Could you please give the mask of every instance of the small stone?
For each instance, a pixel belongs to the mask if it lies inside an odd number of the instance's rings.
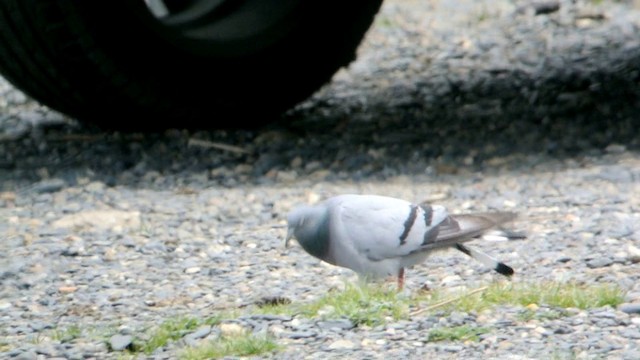
[[[190,267],[184,270],[186,271],[183,271],[187,274],[193,274],[198,273],[202,270],[201,269],[200,267]]]
[[[539,306],[537,304],[533,303],[526,305],[526,308],[532,311],[535,311],[539,309]]]
[[[116,249],[112,248],[106,248],[102,257],[104,261],[113,261],[117,258],[118,252]]]
[[[38,193],[50,193],[57,192],[64,188],[66,184],[63,180],[59,179],[47,179],[49,180],[44,180],[38,183],[34,186],[33,190]]]
[[[463,346],[457,345],[443,345],[439,348],[443,350],[443,351],[456,353],[461,351],[464,349]]]
[[[611,265],[615,262],[611,259],[606,257],[601,257],[594,259],[588,260],[586,264],[588,267],[593,269],[598,268],[606,267]]]
[[[222,336],[227,337],[239,336],[245,333],[246,332],[245,328],[238,324],[232,323],[224,323],[219,325],[219,328]]]
[[[33,350],[26,350],[13,357],[13,359],[18,360],[31,360],[38,359],[38,357],[37,353]]]
[[[355,325],[350,320],[346,319],[340,319],[336,320],[332,320],[322,321],[318,323],[318,326],[322,329],[327,330],[336,329],[345,330],[349,330],[355,327]]]
[[[59,292],[65,294],[74,293],[78,288],[75,286],[62,286],[58,288],[58,290]]]
[[[317,336],[317,333],[312,331],[301,331],[297,332],[291,332],[286,334],[286,336],[292,339],[297,339],[308,338]]]
[[[293,168],[300,168],[303,163],[303,161],[301,157],[299,156],[297,156],[291,161],[290,166]]]
[[[53,328],[53,324],[38,321],[34,321],[29,324],[29,325],[34,331],[39,332],[45,329],[49,329]]]
[[[16,198],[16,196],[15,192],[10,192],[4,191],[6,192],[0,192],[0,201],[15,202]]]
[[[605,149],[605,151],[609,153],[616,154],[622,153],[626,151],[626,146],[619,144],[614,144],[616,143],[608,145]]]
[[[637,340],[635,339],[640,339],[640,331],[637,329],[633,328],[630,328],[622,330],[621,335],[625,337],[625,338],[632,339]]]
[[[43,345],[36,347],[36,353],[40,355],[44,355],[45,357],[49,359],[53,358],[56,354],[56,353],[55,349],[51,346]]]
[[[207,325],[203,325],[197,329],[193,332],[189,334],[190,337],[196,339],[204,338],[205,337],[211,333],[211,326]]]
[[[97,193],[103,192],[105,190],[106,186],[104,183],[98,181],[94,181],[86,185],[85,188],[88,192]]]
[[[629,260],[633,263],[637,263],[640,262],[640,248],[630,244],[627,249],[628,256],[627,256]]]
[[[329,305],[325,305],[320,309],[318,310],[317,315],[320,317],[330,316],[330,315],[335,313],[335,309],[333,306]]]
[[[554,334],[561,334],[559,335],[569,334],[575,331],[574,330],[574,329],[570,327],[566,326],[561,326],[553,331]]]
[[[8,309],[13,306],[12,305],[10,302],[6,301],[0,301],[0,310],[3,310]]]
[[[623,303],[618,306],[618,310],[630,314],[640,314],[640,303]]]
[[[270,327],[269,325],[268,332],[271,334],[278,337],[282,335],[285,331],[284,327],[280,325],[271,325]]]
[[[282,171],[277,171],[276,176],[277,181],[282,182],[292,182],[296,180],[298,176],[296,172],[297,171],[286,171],[280,170]]]
[[[351,341],[342,339],[332,342],[328,347],[329,350],[348,350],[353,349],[357,346]]]
[[[109,341],[110,346],[113,351],[121,351],[131,346],[133,341],[133,336],[129,335],[125,335],[117,334],[110,338],[110,343]]]
[[[251,319],[268,321],[283,321],[287,322],[292,320],[292,317],[287,315],[283,315],[265,314],[256,314],[258,315],[253,315],[252,314]]]
[[[445,286],[448,285],[456,284],[461,282],[462,278],[458,275],[447,275],[449,276],[445,276],[441,281],[441,285]]]
[[[544,334],[548,333],[547,329],[543,328],[545,327],[539,326],[533,329],[534,332],[540,334]]]

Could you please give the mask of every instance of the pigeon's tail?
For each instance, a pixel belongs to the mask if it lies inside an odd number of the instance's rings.
[[[467,241],[473,238],[481,235],[493,228],[515,219],[516,214],[511,212],[497,212],[493,213],[482,213],[454,215],[449,216],[442,222],[438,225],[438,233],[432,244],[432,247],[450,246],[456,243]]]
[[[515,219],[516,214],[511,212],[498,212],[494,213],[480,213],[464,215],[454,215],[450,216],[442,222],[438,228],[439,232],[433,244],[434,247],[447,246],[453,246],[458,250],[473,258],[488,267],[505,276],[510,276],[514,274],[514,270],[509,266],[501,262],[489,255],[479,250],[463,245],[462,242],[468,241],[474,238],[485,236],[492,229]],[[510,239],[524,238],[524,235],[518,233],[501,230],[494,233],[503,238]]]
[[[508,277],[512,276],[514,272],[513,268],[501,262],[489,255],[481,251],[458,243],[459,244],[455,244],[455,248],[481,263],[487,267],[492,269],[501,274]]]
[[[526,234],[523,233],[505,229],[493,229],[486,232],[477,237],[484,240],[497,241],[515,240],[519,240],[526,239]]]

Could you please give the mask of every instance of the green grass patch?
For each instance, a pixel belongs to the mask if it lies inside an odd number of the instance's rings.
[[[478,341],[480,335],[487,333],[491,329],[483,327],[478,327],[466,325],[460,325],[462,326],[449,327],[435,328],[429,331],[428,337],[428,341],[434,342],[441,341]]]
[[[408,317],[410,304],[414,302],[413,298],[402,295],[394,289],[373,285],[364,284],[360,286],[347,284],[343,291],[330,292],[310,304],[304,304],[296,310],[303,315],[309,317],[319,316],[323,318],[347,318],[356,325],[377,325],[385,323],[389,320],[398,320]]]
[[[256,313],[269,314],[301,315],[306,317],[335,318],[347,318],[357,325],[366,325],[373,326],[392,321],[409,318],[413,310],[434,307],[428,312],[439,311],[461,311],[466,312],[483,310],[502,305],[526,306],[531,304],[542,305],[558,309],[533,310],[525,309],[522,314],[522,319],[556,319],[568,315],[560,308],[574,308],[583,309],[596,308],[609,305],[614,307],[623,302],[625,293],[618,286],[611,284],[583,285],[569,282],[516,283],[509,282],[489,284],[485,290],[472,294],[468,292],[454,293],[444,290],[416,294],[408,296],[397,292],[394,287],[388,287],[371,284],[360,285],[346,284],[345,290],[331,291],[318,299],[309,303],[278,304],[265,306],[255,309]],[[449,299],[454,300],[444,304]]]
[[[551,307],[587,309],[602,307],[608,305],[614,307],[623,302],[625,293],[621,288],[613,284],[584,285],[570,282],[566,283],[558,282],[528,283],[503,283],[490,284],[486,290],[472,295],[456,294],[440,291],[434,292],[425,307],[446,299],[458,296],[460,298],[440,308],[451,311],[455,310],[467,312],[472,311],[479,311],[499,305],[513,305],[526,306],[531,304],[546,305]]]
[[[528,283],[502,282],[490,284],[485,288],[458,293],[442,290],[427,292],[414,291],[410,294],[397,292],[395,287],[373,284],[345,284],[344,290],[331,291],[310,302],[292,302],[282,297],[263,302],[258,306],[222,313],[209,318],[184,317],[165,320],[161,323],[138,332],[139,336],[134,339],[132,349],[121,353],[123,356],[152,353],[157,349],[180,339],[203,325],[217,326],[225,319],[233,319],[243,315],[260,314],[283,314],[301,317],[327,319],[348,319],[355,325],[375,326],[398,320],[415,318],[421,314],[446,313],[453,311],[474,312],[506,305],[522,306],[517,319],[524,322],[535,319],[544,321],[568,316],[571,312],[563,310],[568,308],[587,309],[609,306],[615,307],[624,301],[625,292],[616,284],[602,284],[588,285],[569,282],[534,282]],[[182,354],[184,359],[198,359],[231,356],[251,356],[276,351],[279,347],[272,338],[244,333],[236,336],[223,337],[209,342],[203,341],[201,346],[184,349]],[[58,328],[32,340],[37,342],[51,339],[62,342],[68,342],[80,338],[100,339],[106,342],[117,332],[115,328],[99,330],[74,325],[67,328]],[[456,327],[433,329],[429,336],[430,341],[453,340],[473,340],[489,330],[464,325]],[[7,346],[0,343],[0,349]]]
[[[61,329],[55,328],[51,333],[50,337],[54,340],[59,341],[63,343],[71,341],[82,336],[82,331],[79,326],[75,325],[69,326],[71,327]]]
[[[164,346],[170,342],[180,339],[185,335],[192,332],[202,325],[209,325],[213,326],[219,324],[222,319],[222,316],[216,316],[205,319],[201,319],[190,317],[186,317],[167,320],[162,323],[150,332],[145,340],[136,339],[134,348],[147,354],[151,354],[156,349]]]
[[[586,309],[602,307],[607,305],[615,307],[624,301],[624,292],[619,286],[610,284],[585,285],[576,283],[546,282],[544,283],[502,284],[495,284],[491,286],[484,292],[480,295],[483,301],[495,304],[510,304],[526,306],[530,304],[542,304],[554,307]]]
[[[146,340],[141,344],[136,344],[143,353],[150,354],[156,349],[164,346],[171,341],[179,340],[183,336],[196,329],[201,324],[196,318],[180,318],[165,321],[159,325],[156,329],[152,331],[147,340]]]
[[[279,348],[278,344],[271,338],[267,336],[260,336],[246,333],[228,337],[221,337],[215,340],[206,343],[200,346],[189,348],[182,352],[180,358],[186,360],[192,360],[213,359],[231,356],[254,356],[277,351]]]
[[[310,318],[319,317],[325,319],[347,318],[356,325],[377,325],[385,323],[389,320],[396,320],[408,318],[410,306],[422,295],[408,296],[398,293],[394,287],[388,287],[372,284],[353,284],[347,283],[344,290],[331,291],[317,299],[308,303],[277,304],[261,306],[254,311],[261,314],[282,314],[294,316],[299,315]]]

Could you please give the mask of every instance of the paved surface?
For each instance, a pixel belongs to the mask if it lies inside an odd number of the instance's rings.
[[[312,98],[269,127],[260,130],[191,132],[173,129],[157,135],[107,133],[81,126],[33,102],[1,80],[0,84],[0,358],[119,358],[98,334],[107,331],[123,335],[111,347],[125,346],[129,336],[144,338],[149,327],[179,315],[208,317],[218,309],[238,307],[266,296],[284,296],[296,302],[310,301],[354,278],[350,271],[321,264],[297,248],[282,250],[284,214],[294,205],[344,193],[375,193],[415,201],[430,200],[458,212],[495,209],[516,210],[522,214],[513,227],[529,234],[528,241],[475,243],[517,269],[516,281],[562,280],[588,284],[615,283],[627,291],[627,303],[640,303],[640,157],[638,150],[640,14],[631,2],[560,2],[559,10],[538,16],[526,2],[458,1],[388,1],[362,47],[357,61]],[[559,319],[523,321],[518,315],[522,309],[505,307],[478,314],[431,314],[379,327],[324,327],[309,318],[235,319],[239,324],[256,332],[275,331],[284,348],[275,358],[326,357],[375,358],[605,358],[640,359],[639,315],[607,307],[571,313]],[[493,273],[453,252],[440,254],[408,272],[407,289],[416,289],[425,283],[434,288],[476,287],[497,279]],[[460,324],[488,326],[492,329],[477,342],[428,342],[425,335],[432,327]],[[186,345],[184,339],[154,352],[154,358],[174,358]],[[57,339],[54,331],[78,325],[82,334],[72,339]]]

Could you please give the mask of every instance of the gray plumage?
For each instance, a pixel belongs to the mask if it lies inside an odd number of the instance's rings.
[[[296,238],[304,250],[313,256],[331,264],[351,269],[366,278],[398,277],[399,287],[403,284],[404,268],[423,262],[432,251],[452,247],[468,255],[504,275],[509,276],[513,274],[513,269],[480,251],[461,244],[482,235],[489,230],[515,218],[515,214],[508,212],[483,213],[459,215],[449,215],[444,207],[436,205],[415,204],[396,198],[372,195],[340,195],[313,206],[301,206],[291,211],[287,217],[288,225],[287,244],[292,237]]]

